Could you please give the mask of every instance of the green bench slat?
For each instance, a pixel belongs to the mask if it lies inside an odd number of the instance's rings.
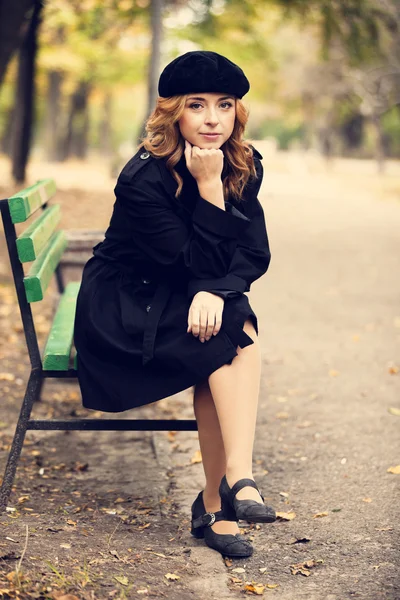
[[[54,319],[45,348],[43,358],[43,368],[47,370],[67,370],[69,366],[69,362],[73,337],[74,320],[75,314],[77,296],[80,288],[80,282],[72,282],[67,285],[62,296],[57,310]]]
[[[58,224],[61,218],[60,205],[55,205],[46,209],[39,218],[34,221],[16,240],[17,249],[19,258],[22,263],[29,262],[35,260],[43,249],[46,243]]]
[[[51,179],[44,179],[31,186],[20,191],[8,199],[9,206],[12,222],[15,223],[25,222],[34,212],[49,200],[55,194],[56,190],[55,180]]]
[[[53,274],[67,245],[67,240],[64,232],[60,231],[53,234],[49,241],[33,264],[28,274],[24,279],[24,284],[28,303],[43,300],[45,290],[46,290]]]

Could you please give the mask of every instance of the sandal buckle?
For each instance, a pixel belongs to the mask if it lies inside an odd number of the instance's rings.
[[[206,512],[203,516],[203,517],[208,516],[210,517],[210,521],[207,523],[205,523],[205,526],[210,526],[214,524],[216,520],[216,516],[215,513]]]

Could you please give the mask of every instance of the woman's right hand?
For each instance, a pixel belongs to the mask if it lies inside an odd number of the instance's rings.
[[[217,181],[221,182],[221,175],[223,167],[224,153],[219,149],[201,149],[197,146],[193,146],[185,139],[185,151],[186,164],[189,171],[196,180],[198,184],[213,183]]]

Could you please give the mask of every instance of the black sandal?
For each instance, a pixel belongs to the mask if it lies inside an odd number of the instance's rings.
[[[252,499],[247,499],[239,500],[235,498],[238,491],[247,486],[257,489],[263,502],[264,498],[254,480],[247,478],[240,479],[230,488],[225,475],[223,476],[219,489],[222,509],[226,515],[228,515],[229,520],[237,520],[241,519],[251,523],[268,523],[276,521],[276,514],[273,508]]]
[[[206,512],[203,499],[203,492],[201,491],[193,503],[192,508],[191,534],[198,539],[204,539],[207,546],[219,552],[224,556],[242,558],[251,556],[253,552],[253,547],[249,541],[241,534],[218,534],[213,531],[211,527],[214,523],[223,520],[237,521],[236,517],[234,518],[228,518],[224,511],[220,510],[213,513]]]

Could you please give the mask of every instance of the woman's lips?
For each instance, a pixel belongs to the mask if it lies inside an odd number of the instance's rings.
[[[201,133],[201,135],[208,139],[213,140],[217,139],[221,134],[209,134]]]

